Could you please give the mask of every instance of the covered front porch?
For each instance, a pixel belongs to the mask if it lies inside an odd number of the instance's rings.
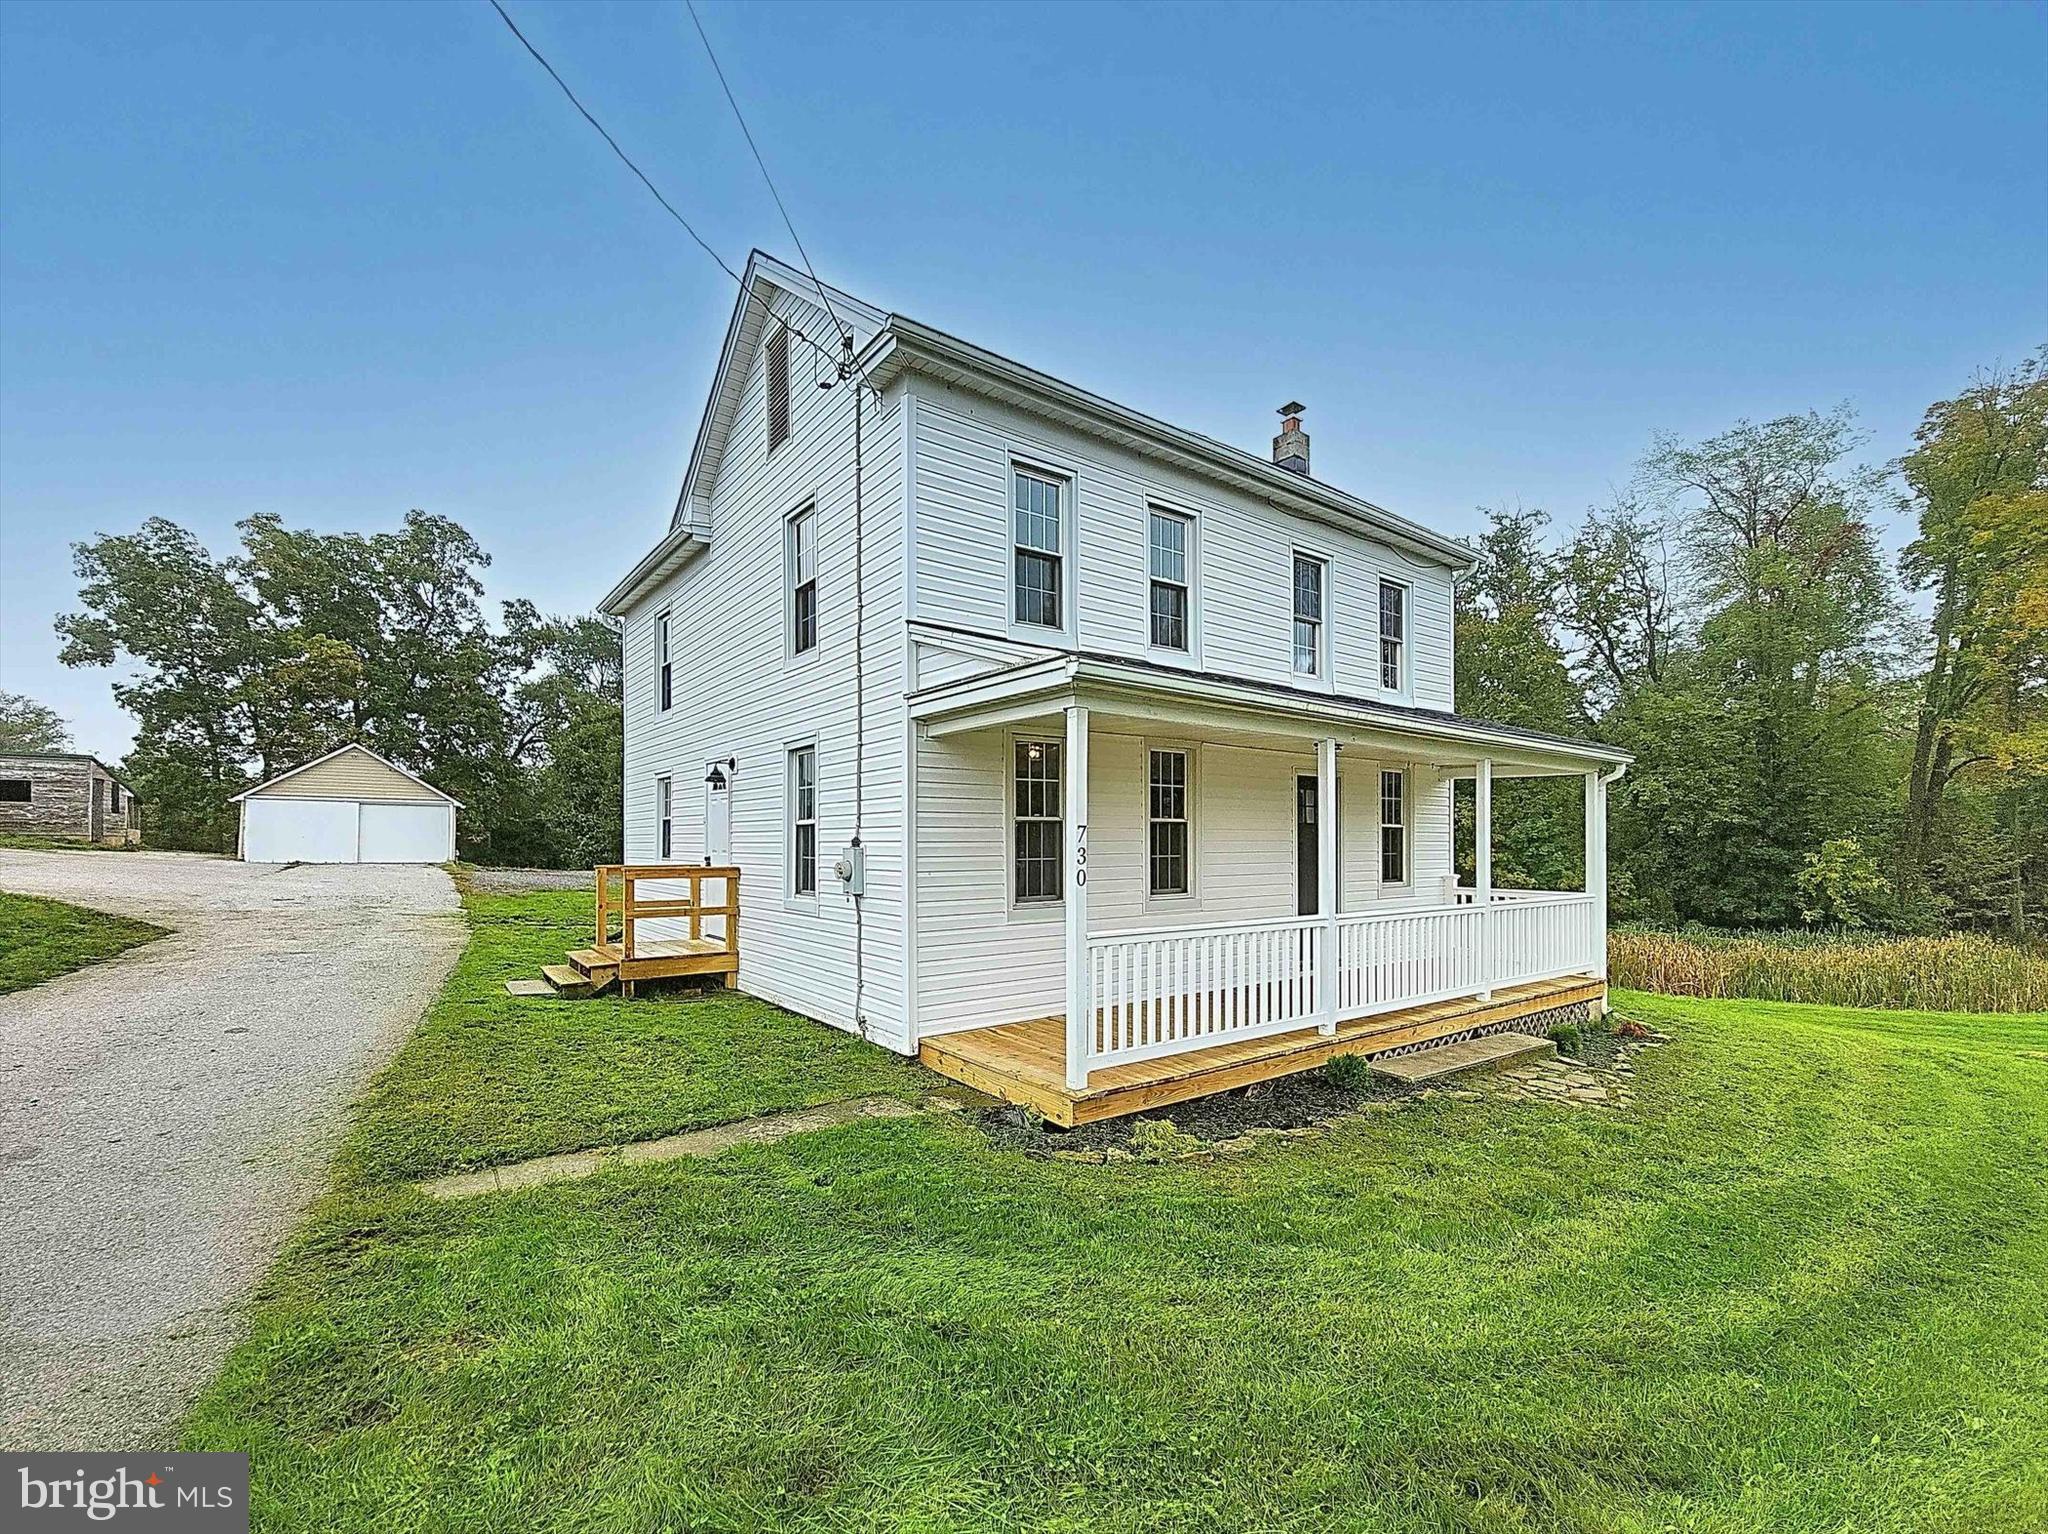
[[[1001,965],[1004,947],[1034,954],[984,1023],[952,1014],[919,1031],[920,1057],[933,1069],[1066,1125],[1113,1117],[1313,1067],[1338,1054],[1376,1055],[1518,1026],[1541,1032],[1547,1019],[1605,1003],[1605,790],[1626,759],[1604,748],[1501,729],[1450,715],[1195,676],[1157,676],[1158,668],[1065,656],[1011,692],[985,677],[913,698],[920,729],[937,743],[999,735],[984,757],[1023,774],[1033,748],[1057,749],[1059,798],[1030,804],[1035,820],[1058,819],[1058,899],[1028,909],[1013,898],[980,967]],[[1493,787],[1498,778],[1565,775],[1583,780],[1587,877],[1581,890],[1496,889],[1492,853]],[[1171,741],[1191,782],[1204,750],[1256,753],[1259,772],[1235,768],[1203,815],[1160,799],[1158,741]],[[1217,845],[1186,847],[1206,893],[1198,903],[1158,895],[1162,852],[1207,834]],[[1473,783],[1472,882],[1451,878],[1451,785]],[[1292,839],[1275,849],[1276,826],[1267,800],[1284,794],[1295,810]],[[1384,823],[1345,831],[1345,807],[1377,806],[1385,793]],[[1012,788],[1010,846],[1021,859],[1034,832],[1016,827],[1024,788]],[[1091,755],[1114,748],[1123,768],[1091,771]],[[1155,882],[1133,897],[1133,870]]]

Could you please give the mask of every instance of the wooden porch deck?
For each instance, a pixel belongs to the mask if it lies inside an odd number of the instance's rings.
[[[933,1036],[920,1043],[920,1059],[927,1067],[982,1092],[1032,1109],[1054,1125],[1072,1127],[1193,1099],[1314,1068],[1339,1054],[1371,1055],[1606,997],[1605,982],[1588,976],[1569,976],[1499,988],[1490,999],[1462,998],[1387,1012],[1340,1023],[1334,1036],[1323,1036],[1311,1028],[1094,1070],[1087,1088],[1070,1091],[1065,1082],[1065,1023],[1062,1015]]]

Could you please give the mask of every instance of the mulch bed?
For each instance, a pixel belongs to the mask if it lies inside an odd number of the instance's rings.
[[[1374,1079],[1360,1088],[1335,1085],[1319,1071],[1308,1071],[1192,1101],[1066,1130],[1046,1124],[1029,1110],[1008,1104],[986,1109],[977,1116],[980,1126],[996,1146],[1038,1155],[1129,1149],[1139,1123],[1164,1119],[1184,1133],[1205,1141],[1226,1141],[1257,1129],[1286,1131],[1323,1125],[1359,1112],[1372,1102],[1388,1102],[1415,1095],[1422,1087]]]

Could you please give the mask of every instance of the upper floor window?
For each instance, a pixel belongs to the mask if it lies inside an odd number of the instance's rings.
[[[673,806],[672,779],[668,775],[656,778],[656,803],[658,830],[658,855],[661,860],[670,860],[673,855]]]
[[[1403,687],[1406,629],[1407,589],[1397,582],[1382,580],[1379,585],[1379,618],[1381,687],[1386,690],[1399,691]]]
[[[1148,543],[1150,585],[1149,604],[1150,644],[1159,648],[1183,651],[1189,650],[1189,623],[1191,518],[1154,508],[1150,513]]]
[[[672,672],[670,642],[670,614],[662,613],[657,620],[657,641],[659,672],[660,709],[667,712],[672,706]]]
[[[790,892],[796,896],[814,896],[817,890],[817,774],[815,746],[804,746],[789,751],[790,835]]]
[[[806,506],[791,516],[788,522],[786,561],[789,596],[790,643],[792,653],[801,655],[814,648],[817,641],[817,605],[815,537],[816,511],[814,504]]]
[[[766,382],[767,410],[767,450],[771,455],[790,435],[789,333],[786,326],[778,324],[770,334],[767,347]]]
[[[1296,673],[1311,676],[1320,675],[1323,669],[1323,658],[1326,565],[1323,560],[1297,553],[1293,560],[1293,668]]]
[[[1407,879],[1405,803],[1405,772],[1387,769],[1380,774],[1380,826],[1381,882],[1391,884],[1405,883]]]
[[[1016,623],[1059,629],[1064,627],[1064,515],[1063,500],[1068,490],[1065,482],[1046,474],[1020,467],[1013,470],[1013,538],[1014,542],[1013,613]]]
[[[1181,895],[1190,891],[1190,815],[1189,752],[1176,749],[1154,749],[1149,752],[1148,789],[1148,850],[1149,892],[1154,895]]]
[[[1058,900],[1062,897],[1063,797],[1063,746],[1056,741],[1018,740],[1013,747],[1013,897],[1017,903]]]

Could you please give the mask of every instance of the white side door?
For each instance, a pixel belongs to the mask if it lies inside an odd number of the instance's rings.
[[[705,822],[704,861],[707,866],[729,866],[731,862],[731,777],[725,768],[715,765],[707,777]]]
[[[453,808],[445,804],[420,804],[365,801],[361,804],[360,848],[359,861],[367,863],[431,863],[447,861],[452,857]]]
[[[345,863],[358,861],[358,806],[354,800],[254,798],[244,801],[243,856],[245,861],[264,863]]]

